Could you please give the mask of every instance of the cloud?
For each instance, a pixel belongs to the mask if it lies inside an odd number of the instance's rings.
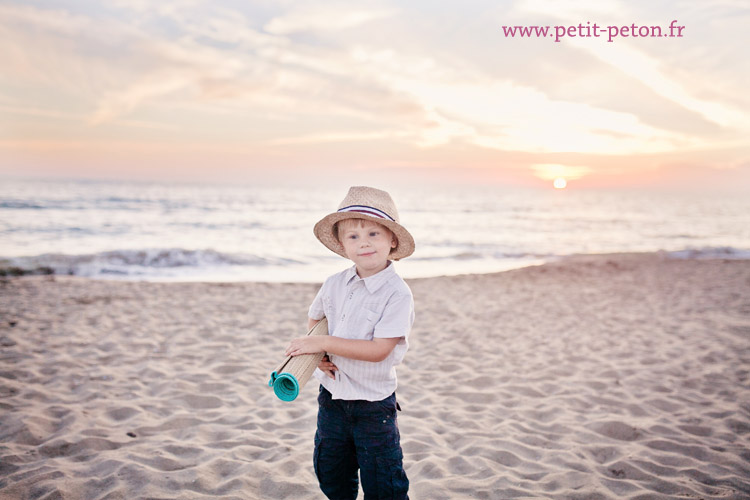
[[[422,107],[426,123],[432,121],[431,139],[419,144],[443,144],[455,139],[493,149],[510,150],[602,153],[619,154],[664,151],[685,145],[686,139],[680,135],[645,125],[634,115],[624,112],[612,111],[585,104],[552,99],[539,90],[504,80],[495,79],[470,68],[446,67],[431,59],[414,59],[392,52],[369,52],[365,47],[358,47],[355,52],[358,60],[364,61],[371,78],[379,80],[395,92],[408,96]]]
[[[0,19],[5,27],[16,25],[32,26],[40,31],[69,36],[76,36],[83,31],[91,29],[96,31],[96,26],[89,17],[72,14],[65,10],[39,9],[32,6],[20,5],[7,5],[0,5]]]
[[[355,133],[349,132],[329,133],[315,134],[296,137],[281,138],[272,140],[267,144],[275,146],[279,146],[303,144],[316,144],[346,142],[355,142],[388,139],[403,137],[402,133],[395,133],[392,131],[372,131],[374,132]]]
[[[620,74],[640,83],[662,98],[698,115],[708,121],[746,136],[750,131],[750,116],[738,110],[735,104],[724,102],[732,93],[717,94],[709,98],[703,97],[698,83],[712,78],[713,71],[695,72],[695,60],[689,62],[693,71],[686,73],[680,66],[684,61],[683,46],[690,43],[690,39],[620,39],[608,44],[599,39],[572,37],[564,39],[565,45],[591,55]],[[577,0],[563,3],[546,0],[523,0],[516,5],[517,11],[529,16],[552,16],[560,20],[561,24],[576,25],[585,21],[598,21],[600,26],[610,23],[617,25],[658,25],[666,30],[676,15],[683,19],[678,25],[688,24],[687,33],[695,33],[709,23],[728,25],[734,23],[733,17],[749,15],[747,8],[737,12],[727,12],[723,7],[737,8],[739,4],[732,2],[714,3],[709,7],[703,2],[682,4],[680,11],[663,13],[656,9],[652,11],[639,9],[637,4],[628,4],[612,0],[594,3]],[[721,34],[715,29],[708,33],[718,40],[726,36],[733,36],[734,29]],[[712,57],[703,46],[702,52],[694,50],[693,54],[704,52],[701,62],[710,61]],[[736,77],[744,72],[741,68],[731,68]],[[736,48],[738,44],[725,44]],[[655,50],[654,43],[660,44]]]
[[[176,75],[151,75],[146,79],[127,88],[104,95],[100,104],[88,121],[93,125],[97,125],[114,120],[129,113],[137,106],[150,98],[160,97],[183,89],[190,84],[190,79],[178,74]]]
[[[566,0],[564,3],[557,0],[521,0],[514,3],[514,10],[524,13],[531,13],[537,15],[542,14],[546,16],[552,16],[580,22],[583,20],[589,20],[598,16],[605,16],[609,18],[619,18],[624,16],[627,6],[616,0],[599,0],[595,2],[588,0]]]
[[[328,4],[316,3],[315,6],[309,5],[296,9],[291,10],[281,16],[274,18],[265,25],[264,29],[270,33],[286,35],[294,33],[307,31],[318,32],[334,31],[353,28],[372,21],[381,20],[396,15],[398,11],[392,8],[363,8],[351,3]]]
[[[251,27],[243,13],[218,6],[202,17],[193,7],[194,2],[171,2],[162,4],[143,3],[123,4],[139,15],[136,23],[105,21],[100,23],[83,15],[29,8],[7,9],[25,24],[7,37],[6,51],[16,49],[16,64],[6,69],[18,76],[23,68],[30,69],[26,76],[42,80],[53,78],[61,80],[66,91],[93,102],[93,109],[87,123],[102,125],[156,105],[163,108],[175,106],[201,113],[215,113],[215,103],[233,102],[236,115],[246,113],[248,108],[267,109],[269,113],[321,113],[346,115],[370,120],[382,109],[407,110],[410,104],[388,95],[387,88],[358,80],[347,72],[349,57],[347,51],[334,48],[312,47],[293,42],[285,37],[259,32]],[[125,51],[116,56],[117,64],[113,64],[113,58],[103,59],[97,51],[110,45],[106,36],[125,41],[127,49],[111,47],[107,51]],[[148,28],[157,22],[169,21],[177,31],[169,37]],[[308,99],[311,92],[315,92],[315,100]],[[227,113],[230,108],[224,106],[220,112]],[[373,16],[355,16],[360,20]],[[64,34],[63,44],[58,38]]]
[[[637,50],[621,44],[608,46],[588,43],[583,39],[573,39],[570,43],[593,54],[605,63],[612,66],[624,74],[639,81],[665,99],[675,102],[684,108],[696,112],[708,120],[725,127],[737,128],[750,131],[750,119],[747,114],[739,111],[733,107],[719,102],[697,98],[681,83],[671,78],[659,67],[663,66],[655,59]]]
[[[748,115],[740,112],[750,104],[744,88],[748,73],[743,51],[747,41],[746,31],[724,29],[742,24],[741,3],[724,2],[720,8],[689,1],[682,11],[694,37],[678,44],[628,40],[618,43],[572,37],[559,44],[545,40],[505,40],[499,27],[504,23],[569,23],[607,19],[648,20],[661,17],[666,6],[607,1],[602,2],[529,0],[471,5],[425,4],[306,2],[166,0],[162,2],[118,0],[113,3],[63,2],[68,8],[47,9],[14,3],[0,4],[0,58],[3,62],[0,102],[7,115],[24,116],[31,138],[78,137],[162,140],[176,145],[203,139],[220,152],[250,144],[296,164],[313,161],[293,156],[301,151],[331,155],[315,161],[347,164],[364,149],[375,164],[464,165],[511,168],[528,173],[529,165],[575,165],[598,169],[626,155],[714,155],[732,149],[720,161],[731,163],[737,155],[747,158]],[[136,127],[160,132],[137,135]]]
[[[83,118],[79,115],[54,110],[21,106],[5,105],[0,104],[0,112],[19,115],[33,116],[65,120],[74,120],[78,121]]]

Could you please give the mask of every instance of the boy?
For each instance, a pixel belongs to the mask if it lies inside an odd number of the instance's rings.
[[[315,437],[314,466],[322,491],[330,500],[356,499],[358,492],[358,469],[366,500],[408,499],[408,480],[404,471],[396,413],[399,408],[394,391],[397,385],[395,366],[401,362],[408,347],[407,338],[414,320],[413,298],[409,286],[396,274],[392,261],[412,255],[415,246],[413,236],[400,224],[395,204],[388,193],[368,187],[352,187],[337,211],[323,218],[314,228],[314,233],[327,248],[353,261],[354,266],[330,277],[325,281],[309,309],[309,328],[324,317],[328,318],[329,335],[303,337],[292,341],[286,351],[287,355],[327,352],[315,373],[320,382],[318,425]]]

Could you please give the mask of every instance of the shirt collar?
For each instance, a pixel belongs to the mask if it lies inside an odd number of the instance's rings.
[[[356,272],[356,265],[347,270],[345,276],[345,283],[348,285],[357,281],[363,281],[369,293],[376,293],[395,273],[395,268],[392,261],[388,261],[387,267],[383,270],[372,276],[363,279],[359,278]]]

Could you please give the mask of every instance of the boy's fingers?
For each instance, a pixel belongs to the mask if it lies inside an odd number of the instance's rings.
[[[285,351],[285,355],[290,355],[294,349],[294,343],[292,340],[287,346]]]

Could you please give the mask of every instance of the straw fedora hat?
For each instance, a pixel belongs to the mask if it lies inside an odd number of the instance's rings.
[[[397,247],[392,250],[388,258],[392,260],[399,260],[412,254],[415,249],[415,242],[410,233],[400,224],[398,212],[394,202],[388,192],[369,187],[355,186],[350,188],[346,196],[339,206],[337,211],[326,216],[317,223],[314,228],[314,235],[328,248],[339,255],[346,257],[342,247],[334,231],[334,225],[338,222],[345,219],[359,219],[370,220],[386,227],[393,232],[398,241]]]

